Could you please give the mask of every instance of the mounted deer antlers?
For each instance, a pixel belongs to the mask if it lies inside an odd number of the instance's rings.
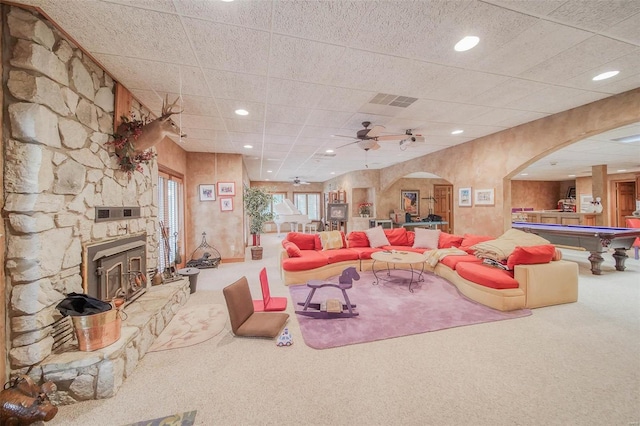
[[[172,103],[168,105],[168,94],[163,102],[161,116],[154,120],[144,125],[141,130],[141,135],[133,142],[134,148],[136,153],[141,153],[155,145],[167,136],[186,137],[186,134],[182,134],[180,128],[170,120],[170,116],[174,114],[181,114],[183,110],[177,111],[173,111],[173,107],[177,104],[179,97]]]

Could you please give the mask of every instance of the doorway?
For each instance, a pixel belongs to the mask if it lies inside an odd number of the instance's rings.
[[[615,204],[616,210],[615,212],[616,222],[615,226],[620,227],[626,227],[626,216],[631,216],[635,208],[636,193],[635,182],[632,181],[628,182],[615,182]]]
[[[448,222],[448,224],[440,226],[443,232],[452,233],[454,228],[453,217],[452,210],[453,212],[453,185],[434,185],[434,214],[441,216],[443,221]]]

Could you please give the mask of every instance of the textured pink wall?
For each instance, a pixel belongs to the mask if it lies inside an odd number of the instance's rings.
[[[630,91],[493,134],[416,159],[380,170],[380,187],[383,192],[398,179],[412,172],[424,171],[433,173],[454,184],[454,213],[456,233],[477,232],[499,235],[511,226],[511,178],[531,163],[563,147],[590,136],[625,125],[640,121],[640,88]],[[469,208],[459,208],[457,199],[459,187],[486,188],[495,188],[495,206],[476,206]]]
[[[565,196],[560,194],[561,182],[521,181],[511,181],[511,208],[532,208],[535,210],[541,210],[556,209],[558,200]]]

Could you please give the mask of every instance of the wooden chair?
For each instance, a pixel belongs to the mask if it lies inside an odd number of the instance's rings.
[[[274,338],[278,336],[289,318],[289,314],[277,312],[255,312],[247,279],[244,276],[232,284],[224,288],[223,292],[229,313],[232,330],[235,336],[252,337],[265,337]]]
[[[260,272],[259,277],[261,286],[262,298],[261,300],[253,300],[254,310],[255,312],[270,311],[282,311],[286,309],[287,305],[287,297],[271,297],[266,268],[263,268]]]

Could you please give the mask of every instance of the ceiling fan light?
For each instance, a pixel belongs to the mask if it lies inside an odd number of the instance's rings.
[[[615,70],[614,71],[610,71],[602,73],[592,78],[593,81],[598,81],[607,79],[615,76],[619,74],[619,71]]]
[[[454,47],[455,51],[461,52],[469,50],[475,47],[479,42],[479,37],[475,36],[466,36],[457,43]]]

